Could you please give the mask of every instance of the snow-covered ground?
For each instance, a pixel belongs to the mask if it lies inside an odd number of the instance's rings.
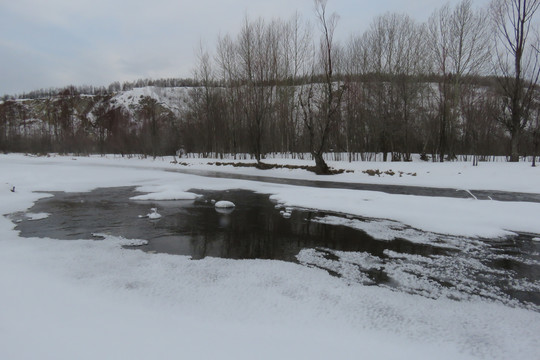
[[[188,358],[401,359],[489,359],[536,358],[539,352],[540,313],[479,299],[456,301],[445,298],[433,299],[374,286],[366,286],[330,276],[326,271],[281,261],[206,259],[194,261],[182,256],[146,253],[122,248],[123,244],[146,239],[124,239],[106,235],[103,241],[67,241],[19,237],[10,218],[1,216],[0,226],[0,359]],[[88,191],[97,187],[135,186],[159,199],[195,198],[189,189],[248,189],[272,195],[274,200],[284,205],[313,208],[383,219],[392,223],[399,222],[413,238],[411,228],[454,235],[503,236],[512,232],[540,233],[540,204],[395,195],[364,191],[316,189],[239,180],[207,178],[165,171],[180,166],[169,163],[171,159],[147,160],[106,157],[75,158],[69,157],[34,158],[21,155],[0,155],[0,215],[24,212],[37,200],[48,195],[39,191]],[[540,193],[540,170],[527,164],[483,163],[476,168],[464,163],[430,164],[339,163],[332,166],[356,170],[351,173],[328,178],[332,181],[392,183],[472,189],[493,189]],[[219,167],[224,171],[298,178],[320,178],[301,170],[274,170],[262,172],[249,168]],[[361,171],[373,168],[405,172],[402,176],[371,177]],[[193,160],[190,168],[213,169],[200,160]],[[26,214],[37,223],[46,214]],[[311,256],[307,250],[299,258]],[[331,217],[320,221],[334,221]]]
[[[328,161],[328,165],[334,168],[353,171],[352,173],[345,173],[328,177],[316,175],[304,170],[276,169],[269,171],[262,171],[251,167],[215,166],[210,169],[228,173],[323,181],[356,182],[375,184],[381,184],[478,190],[495,190],[536,193],[540,193],[540,167],[532,168],[530,162],[508,163],[499,158],[497,162],[480,162],[478,166],[472,166],[472,161],[464,162],[451,162],[437,163],[421,161],[417,156],[413,156],[414,162],[396,162],[368,161],[364,162]],[[208,163],[230,163],[234,160],[186,158],[177,158],[177,161],[188,164],[187,168],[205,170],[209,169]],[[269,164],[286,165],[314,166],[314,161],[309,160],[269,158],[263,161]],[[369,175],[370,170],[379,170],[380,175]],[[241,160],[237,162],[255,163],[254,160]],[[161,161],[165,163],[170,162],[170,158],[166,158]]]

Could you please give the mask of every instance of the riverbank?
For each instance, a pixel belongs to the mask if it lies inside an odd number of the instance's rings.
[[[234,162],[229,160],[197,158],[159,157],[155,159],[114,155],[98,155],[78,157],[50,155],[46,157],[26,156],[22,154],[9,154],[9,159],[23,159],[27,162],[48,163],[62,162],[69,158],[86,165],[139,167],[149,169],[186,169],[192,171],[217,171],[230,174],[249,175],[290,179],[355,183],[466,189],[473,190],[494,190],[540,194],[540,167],[532,167],[529,162],[512,163],[508,162],[480,162],[478,166],[473,166],[471,161],[463,162],[427,162],[417,159],[411,162],[384,162],[380,161],[366,162],[328,161],[330,167],[347,171],[340,174],[325,176],[317,175],[309,171],[301,169],[278,168],[263,170],[252,167],[225,165]],[[308,160],[274,158],[265,160],[264,163],[282,166],[290,165],[298,167],[313,166],[313,162]],[[238,164],[255,164],[255,160],[234,160]]]

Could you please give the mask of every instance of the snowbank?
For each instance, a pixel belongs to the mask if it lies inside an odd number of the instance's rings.
[[[217,208],[234,208],[235,206],[235,204],[229,201],[222,200],[217,202],[216,201],[215,206]]]
[[[485,200],[463,199],[403,195],[392,195],[379,192],[335,189],[323,189],[300,187],[284,187],[274,190],[271,199],[283,205],[294,206],[311,209],[318,209],[372,218],[393,220],[417,229],[431,232],[458,236],[481,237],[503,237],[518,232],[540,233],[540,222],[536,221],[540,210],[540,203],[506,202]]]
[[[255,175],[273,177],[325,181],[396,185],[477,190],[493,190],[536,193],[540,193],[540,167],[533,168],[529,162],[510,163],[506,162],[482,162],[477,166],[472,166],[472,162],[454,162],[436,163],[419,161],[415,162],[384,162],[380,161],[364,162],[328,161],[328,165],[334,168],[348,170],[353,172],[330,176],[318,176],[305,170],[295,169],[287,169],[259,170],[253,167],[215,166],[208,165],[208,163],[225,162],[232,162],[216,159],[187,159],[183,158],[177,160],[189,166],[166,164],[175,168],[186,168],[194,170],[207,170],[238,174]],[[283,165],[314,166],[314,161],[292,159],[267,159],[265,163]],[[370,175],[371,170],[379,170],[379,175]],[[254,161],[242,160],[246,163],[254,163]]]
[[[492,190],[536,193],[540,193],[540,166],[534,168],[528,163],[489,162],[481,163],[476,167],[466,162],[447,162],[443,163],[415,162],[329,162],[330,166],[355,172],[329,176],[319,176],[305,170],[295,169],[285,169],[259,170],[252,167],[217,166],[208,164],[223,160],[215,159],[195,159],[175,158],[186,165],[173,164],[173,157],[156,158],[156,160],[124,157],[113,155],[106,156],[76,157],[76,161],[82,164],[102,167],[107,166],[145,169],[176,170],[181,169],[196,170],[234,174],[256,175],[260,176],[323,181],[397,185],[476,190]],[[49,158],[34,158],[21,155],[9,155],[10,159],[24,159],[23,162],[42,164],[65,163],[66,158],[54,155]],[[271,159],[267,163],[299,165],[313,165],[313,161],[286,159]],[[379,169],[380,175],[369,176],[368,170]],[[395,175],[386,174],[391,170]],[[192,187],[197,188],[195,183]]]

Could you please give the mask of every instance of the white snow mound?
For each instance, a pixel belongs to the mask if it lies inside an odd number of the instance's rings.
[[[151,213],[147,214],[147,217],[150,219],[157,219],[161,218],[161,213],[160,215],[157,211],[157,208],[151,208]]]
[[[215,207],[218,208],[234,208],[235,206],[236,205],[232,202],[228,201],[221,200],[223,201],[218,201],[215,203]]]

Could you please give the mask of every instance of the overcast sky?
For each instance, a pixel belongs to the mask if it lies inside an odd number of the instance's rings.
[[[20,93],[37,89],[70,85],[85,85],[106,86],[114,81],[131,81],[141,78],[190,77],[195,61],[194,53],[201,40],[212,49],[218,34],[236,34],[245,15],[251,18],[263,17],[270,19],[274,17],[289,18],[296,10],[306,18],[313,18],[313,0],[144,0],[0,0],[0,95]],[[445,4],[446,0],[328,0],[328,10],[340,14],[337,37],[346,38],[349,34],[363,32],[369,25],[373,18],[386,12],[406,13],[420,21],[425,21],[433,11]],[[473,0],[474,6],[484,6],[489,0]],[[459,0],[450,0],[449,4],[457,4]]]

